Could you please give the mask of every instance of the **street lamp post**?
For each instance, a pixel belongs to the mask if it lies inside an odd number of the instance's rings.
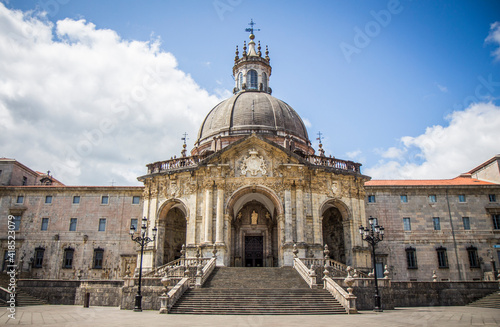
[[[142,297],[141,292],[142,270],[143,254],[144,248],[147,244],[154,241],[156,236],[157,230],[156,226],[152,229],[153,237],[152,239],[147,236],[147,218],[143,216],[141,227],[141,231],[140,235],[134,238],[134,235],[136,230],[135,226],[131,225],[130,228],[130,235],[132,240],[140,245],[141,249],[140,262],[139,279],[138,290],[137,294],[135,298],[135,303],[134,312],[142,312]]]
[[[381,305],[381,301],[379,293],[377,276],[376,271],[376,265],[375,248],[378,243],[383,240],[384,234],[384,228],[376,224],[376,219],[370,216],[369,221],[369,227],[359,226],[359,232],[361,235],[363,240],[368,242],[372,248],[372,257],[374,278],[375,288],[374,307],[374,311],[378,312],[382,312]]]

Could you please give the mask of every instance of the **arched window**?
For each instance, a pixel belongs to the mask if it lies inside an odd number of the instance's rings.
[[[263,90],[266,91],[267,91],[267,74],[265,73],[262,74],[262,78]]]
[[[237,86],[238,90],[241,90],[242,89],[243,79],[243,74],[241,73],[238,74],[237,82]]]
[[[254,70],[250,70],[247,74],[247,85],[249,89],[257,89],[258,87],[258,76],[256,71]]]

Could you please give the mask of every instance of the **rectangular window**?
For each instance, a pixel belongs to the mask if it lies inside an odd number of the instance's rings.
[[[64,268],[72,268],[72,266],[74,255],[74,250],[70,248],[64,250],[63,267]]]
[[[51,204],[52,202],[52,196],[49,195],[45,197],[45,203],[47,204]]]
[[[369,195],[368,198],[368,203],[373,203],[377,202],[375,200],[375,195]]]
[[[467,202],[466,201],[466,196],[462,194],[463,195],[460,195],[458,196],[460,204],[461,203]]]
[[[132,200],[132,204],[139,204],[140,202],[140,196],[133,196]]]
[[[441,268],[448,268],[448,265],[447,252],[446,248],[441,247],[436,249],[438,261],[438,267]]]
[[[429,202],[432,203],[436,203],[437,201],[437,196],[435,195],[429,195]]]
[[[73,196],[73,204],[79,204],[80,202],[80,196]]]
[[[400,195],[400,199],[401,203],[407,203],[408,201],[408,196],[406,195]]]
[[[15,261],[16,263],[15,257],[16,259],[16,253],[17,252],[13,251],[6,250],[4,253],[4,258],[2,267],[2,271],[6,271],[4,270],[8,269],[8,265],[14,265]]]
[[[44,255],[44,251],[46,251],[42,248],[36,248],[35,251],[33,267],[36,268],[42,268],[43,261]]]
[[[102,196],[101,200],[101,204],[108,204],[109,202],[109,196]]]
[[[26,176],[23,176],[23,178],[22,185],[25,186],[27,185],[28,180]]]
[[[489,201],[492,202],[496,202],[496,195],[494,194],[489,194]]]
[[[135,228],[133,229],[137,231],[137,229],[138,219],[131,219],[130,227],[134,226],[133,227]],[[132,229],[131,227],[130,229]]]
[[[411,231],[411,223],[410,218],[403,218],[404,230],[407,231]]]
[[[417,263],[416,252],[415,248],[410,247],[406,249],[407,267],[409,269],[417,269]]]
[[[500,214],[496,214],[498,215],[492,215],[493,225],[493,227],[495,230],[499,230],[500,228]]]
[[[438,217],[433,217],[433,224],[434,230],[441,230],[440,222],[440,218]]]
[[[47,231],[48,229],[49,218],[42,218],[41,230],[43,231]]]
[[[470,218],[468,217],[464,217],[462,218],[463,224],[464,231],[465,230],[470,230]]]
[[[102,249],[95,249],[94,252],[93,268],[96,269],[102,269],[103,267],[103,256],[104,250]]]
[[[77,225],[77,218],[71,218],[70,221],[69,231],[76,231]]]
[[[477,248],[476,248],[472,246],[467,248],[468,255],[470,266],[470,268],[479,268],[479,261],[478,257]]]
[[[105,231],[106,227],[106,218],[102,218],[100,219],[99,220],[99,224],[98,231]]]
[[[21,215],[14,215],[14,221],[13,219],[14,225],[14,229],[15,231],[19,231],[20,229],[21,219]]]
[[[18,204],[22,204],[24,201],[24,196],[20,195],[18,197],[17,195],[16,203]]]

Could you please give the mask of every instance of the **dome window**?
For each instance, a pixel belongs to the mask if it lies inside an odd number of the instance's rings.
[[[241,90],[242,89],[243,81],[243,74],[241,73],[238,74],[237,82],[237,86],[238,90]]]
[[[267,91],[267,75],[266,73],[262,73],[262,77],[263,89],[265,91]]]
[[[258,75],[256,71],[254,70],[250,70],[247,74],[247,82],[249,89],[257,89],[258,87]]]

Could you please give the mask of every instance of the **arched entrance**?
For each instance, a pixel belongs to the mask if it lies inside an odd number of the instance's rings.
[[[187,226],[186,217],[186,208],[179,200],[172,200],[167,202],[160,211],[158,226],[156,261],[156,266],[160,266],[172,261],[181,257],[181,253],[182,245],[186,243],[186,230]]]
[[[330,258],[341,263],[347,264],[349,260],[349,253],[350,235],[348,219],[348,212],[344,205],[335,201],[329,201],[322,207],[322,229],[323,243],[328,245]]]
[[[248,187],[235,192],[228,202],[228,211],[231,217],[230,256],[230,265],[238,267],[271,267],[279,265],[279,244],[278,240],[281,233],[277,223],[277,218],[282,211],[282,206],[277,200],[276,195],[271,191],[262,187]]]

